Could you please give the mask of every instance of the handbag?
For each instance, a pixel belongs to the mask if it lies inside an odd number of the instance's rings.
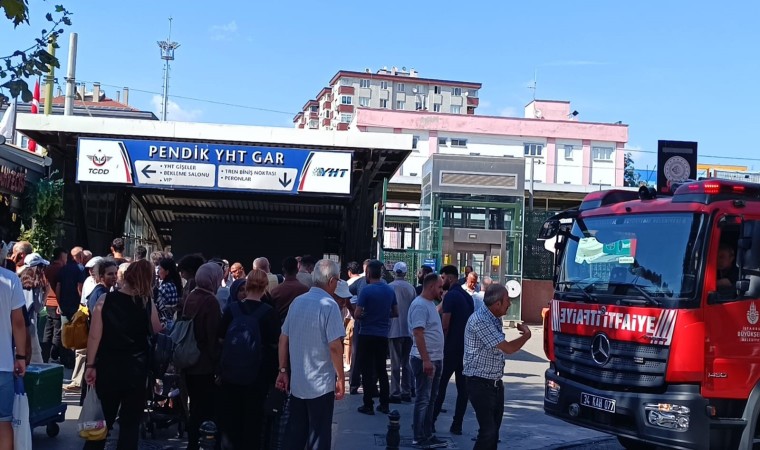
[[[274,386],[270,386],[266,399],[264,408],[266,415],[276,416],[281,414],[284,410],[286,401],[288,397],[287,393],[278,389]]]
[[[89,329],[89,312],[86,306],[80,306],[76,313],[72,316],[71,320],[63,324],[61,328],[61,338],[63,347],[72,350],[77,350],[86,349],[87,345]]]
[[[14,439],[14,450],[32,450],[32,438],[30,422],[30,413],[28,399],[24,389],[23,377],[15,377],[14,382],[14,386],[15,392],[13,408],[13,420],[12,424]]]
[[[196,341],[194,330],[194,320],[197,313],[192,318],[188,319],[184,317],[184,304],[182,318],[176,321],[169,336],[175,344],[173,349],[172,362],[175,368],[181,370],[194,366],[200,358],[201,354]]]

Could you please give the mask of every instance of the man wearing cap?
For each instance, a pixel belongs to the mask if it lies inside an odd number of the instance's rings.
[[[395,280],[388,285],[394,290],[398,306],[399,316],[391,319],[389,338],[389,349],[391,364],[391,386],[390,403],[411,402],[411,368],[409,360],[412,344],[412,340],[408,325],[408,311],[411,304],[417,295],[414,287],[405,279],[408,271],[407,265],[403,262],[397,262],[393,268]]]
[[[44,276],[44,269],[51,264],[38,253],[31,253],[25,257],[23,266],[25,270],[20,273],[25,301],[25,306],[29,315],[28,336],[27,338],[30,343],[31,353],[30,363],[43,363],[42,352],[37,331],[38,315],[43,306],[45,300],[50,286]],[[27,272],[26,269],[34,269]]]
[[[87,298],[97,285],[97,278],[96,273],[98,264],[105,259],[98,256],[99,257],[94,257],[87,261],[84,266],[87,271],[89,276],[86,279],[83,284],[82,289],[80,300],[80,304],[85,305],[87,304]]]

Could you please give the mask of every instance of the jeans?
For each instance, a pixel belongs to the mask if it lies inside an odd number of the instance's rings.
[[[288,405],[289,418],[286,435],[284,441],[283,450],[330,450],[332,446],[332,425],[335,397],[334,391],[313,399],[301,399],[290,395]]]
[[[145,405],[147,392],[144,388],[130,389],[121,389],[109,385],[106,389],[97,388],[97,384],[107,380],[97,380],[96,384],[96,391],[99,398],[108,428],[112,429],[118,412],[119,426],[117,450],[132,450],[138,448],[139,428],[140,421]],[[83,449],[88,450],[104,449],[106,445],[106,440],[86,441]]]
[[[436,421],[440,413],[446,394],[447,387],[453,374],[456,378],[456,383],[457,395],[454,415],[452,425],[454,426],[461,427],[467,407],[468,398],[466,377],[462,374],[463,366],[463,357],[458,355],[444,355],[442,375],[434,410],[434,422]]]
[[[499,379],[495,384],[494,381],[476,377],[468,377],[467,382],[467,387],[470,401],[474,409],[479,426],[479,430],[477,440],[472,450],[496,450],[499,437],[499,430],[501,425],[504,409],[504,390],[503,383]]]
[[[413,416],[414,441],[419,441],[426,440],[433,436],[433,410],[439,386],[442,369],[442,361],[433,361],[434,373],[432,378],[427,376],[423,370],[423,361],[417,357],[411,356],[410,363],[415,377],[416,389],[416,393]]]
[[[409,360],[412,343],[412,337],[389,338],[389,349],[391,364],[391,389],[390,396],[395,398],[402,397],[409,397],[411,393],[411,368]]]
[[[386,367],[386,359],[388,348],[388,339],[384,337],[364,335],[358,335],[358,349],[357,353],[360,354],[360,361],[362,369],[362,377],[364,389],[363,401],[365,406],[373,406],[373,396],[375,389],[375,385],[379,382],[379,401],[380,405],[387,406],[389,403],[389,382]]]
[[[211,420],[218,424],[216,417],[216,393],[217,389],[213,374],[185,374],[185,380],[190,401],[189,416],[187,427],[188,435],[188,444],[187,448],[191,450],[198,449],[198,440],[200,436],[199,427],[204,421]]]

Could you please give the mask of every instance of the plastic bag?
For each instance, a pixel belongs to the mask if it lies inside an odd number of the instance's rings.
[[[84,403],[78,421],[78,431],[80,436],[86,440],[91,441],[96,441],[106,439],[108,431],[100,400],[97,395],[96,391],[93,386],[88,386]]]
[[[24,388],[23,378],[16,377],[14,381],[15,393],[13,408],[13,420],[12,424],[14,436],[14,450],[32,450],[32,439],[30,423],[30,415],[28,399],[25,393]]]

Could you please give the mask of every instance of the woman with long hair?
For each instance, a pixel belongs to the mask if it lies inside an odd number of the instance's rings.
[[[155,301],[159,314],[159,318],[165,330],[170,330],[173,325],[177,307],[182,296],[182,281],[176,264],[172,258],[164,258],[159,261],[158,273],[159,283],[158,290],[158,294]]]
[[[221,312],[216,294],[223,277],[223,270],[221,266],[215,263],[206,263],[200,266],[194,276],[194,287],[185,300],[181,312],[181,317],[192,320],[197,347],[200,354],[198,362],[194,365],[182,371],[185,381],[190,402],[188,426],[188,450],[198,449],[199,426],[206,420],[215,420],[215,413],[216,392],[215,375],[219,353],[218,330],[221,317]]]
[[[91,313],[91,323],[88,340],[85,379],[88,385],[94,387],[101,402],[107,425],[111,430],[118,411],[119,419],[118,449],[138,449],[138,443],[140,418],[145,405],[148,376],[148,338],[152,332],[160,332],[161,326],[157,311],[151,299],[152,289],[153,265],[145,259],[131,264],[125,273],[124,284],[120,290],[101,295]],[[105,449],[106,440],[85,442],[85,449]]]
[[[269,432],[271,425],[264,411],[265,399],[270,388],[274,386],[278,371],[278,360],[277,349],[280,333],[280,320],[276,310],[262,301],[269,284],[267,273],[259,269],[255,269],[247,275],[245,285],[245,297],[238,301],[229,301],[224,311],[220,328],[220,337],[223,341],[234,320],[253,321],[257,322],[260,338],[261,359],[256,377],[245,381],[240,381],[240,373],[226,373],[234,368],[225,367],[225,353],[228,349],[223,345],[220,375],[221,385],[221,397],[224,407],[221,411],[222,448],[227,449],[247,449],[254,450],[269,448]],[[252,331],[249,327],[246,332]]]
[[[49,263],[36,253],[32,253],[25,258],[25,267],[20,274],[20,278],[26,302],[26,306],[30,317],[31,324],[29,328],[29,333],[31,337],[31,363],[43,363],[41,346],[40,345],[36,328],[38,314],[45,303],[50,287],[45,274],[45,270]]]

